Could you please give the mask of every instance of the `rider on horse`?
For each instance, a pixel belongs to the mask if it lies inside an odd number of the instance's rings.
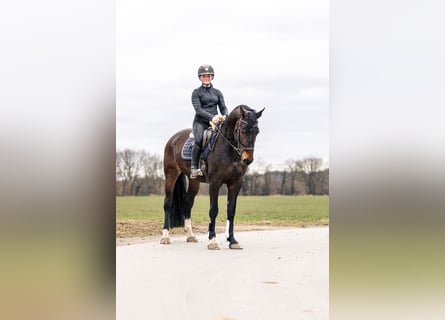
[[[192,154],[190,178],[193,179],[204,174],[198,167],[199,158],[201,153],[202,145],[202,139],[204,130],[208,128],[210,123],[217,125],[220,121],[224,120],[228,112],[227,108],[225,104],[223,95],[220,90],[214,88],[211,82],[214,77],[214,68],[206,63],[198,68],[198,76],[202,84],[200,87],[194,90],[191,97],[193,106],[196,112],[193,122],[193,133],[195,138],[195,142],[193,146]],[[218,106],[222,116],[218,115]]]

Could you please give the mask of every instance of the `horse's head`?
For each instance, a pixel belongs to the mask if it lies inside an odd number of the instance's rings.
[[[241,105],[237,108],[239,111],[239,116],[235,124],[234,135],[235,142],[238,148],[238,152],[240,155],[243,162],[248,165],[253,162],[254,158],[254,149],[256,138],[259,132],[258,123],[258,118],[260,118],[265,108],[258,112],[245,105]]]

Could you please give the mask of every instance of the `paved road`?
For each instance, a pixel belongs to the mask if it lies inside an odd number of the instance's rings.
[[[171,245],[160,245],[158,240],[145,243],[116,247],[116,259],[117,319],[128,320],[144,319],[169,320],[254,320],[286,319],[299,320],[312,319],[328,320],[328,254],[329,232],[327,227],[265,231],[237,232],[236,237],[245,250],[230,250],[222,235],[218,235],[220,251],[211,251],[206,249],[207,241],[205,235],[198,236],[199,243],[186,243],[184,236],[173,238]]]

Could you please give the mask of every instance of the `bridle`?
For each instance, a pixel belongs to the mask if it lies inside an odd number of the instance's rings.
[[[222,133],[220,129],[220,125],[218,128],[219,132],[218,132],[231,147],[237,152],[240,157],[244,151],[253,151],[254,147],[245,146],[241,143],[240,139],[241,125],[242,123],[247,124],[249,123],[243,119],[239,119],[235,128],[234,133],[235,143],[236,145],[232,144],[227,137],[223,134]]]

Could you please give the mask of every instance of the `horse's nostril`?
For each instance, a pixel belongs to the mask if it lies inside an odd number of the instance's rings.
[[[248,165],[252,162],[250,159],[246,158],[242,160],[244,161],[243,162]]]

